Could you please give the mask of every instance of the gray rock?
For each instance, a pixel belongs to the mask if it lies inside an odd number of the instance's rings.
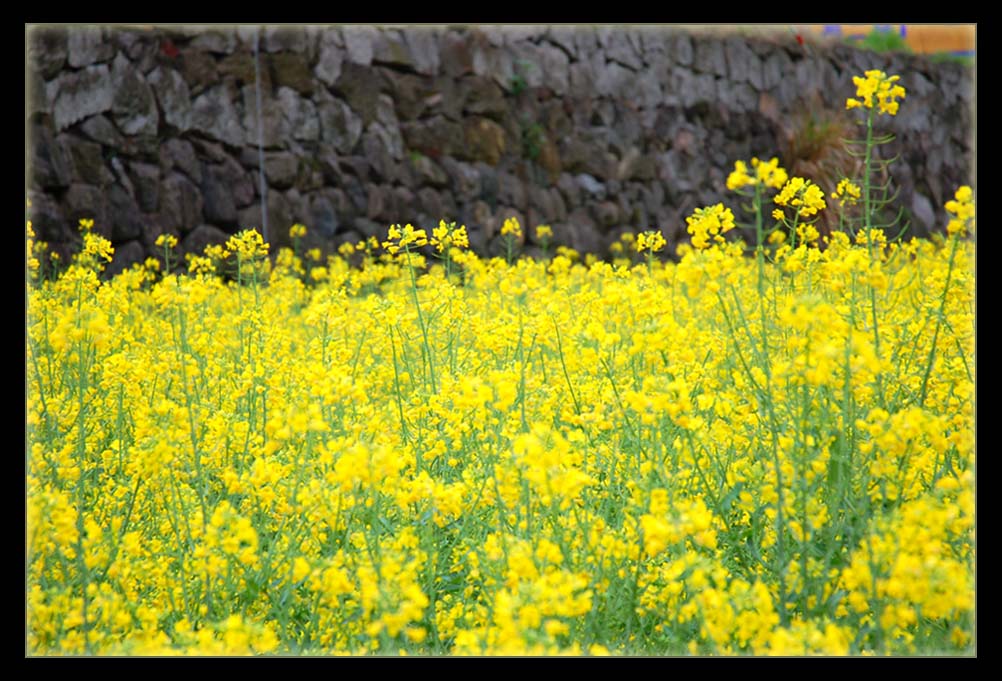
[[[281,26],[266,28],[263,33],[263,39],[261,43],[263,49],[269,52],[281,52],[304,53],[307,48],[307,41],[306,30],[302,27]]]
[[[441,98],[441,93],[432,92],[434,86],[429,84],[425,77],[414,74],[404,73],[388,69],[382,69],[382,75],[387,87],[388,96],[392,99],[398,117],[404,120],[411,120],[421,117],[428,107],[427,100],[434,102],[436,98]],[[451,78],[447,79],[452,82]]]
[[[110,278],[116,276],[122,272],[136,264],[144,262],[146,255],[146,251],[141,241],[137,240],[133,240],[123,243],[115,244],[112,260],[106,267],[103,273],[105,277]]]
[[[112,105],[112,112],[115,123],[124,134],[132,136],[139,135],[152,137],[156,135],[159,122],[159,114],[152,90],[123,55],[119,54],[112,64],[111,79],[115,93]]]
[[[546,38],[565,53],[568,58],[573,59],[578,59],[578,49],[576,39],[576,32],[581,29],[570,26],[551,26],[546,34]]]
[[[410,69],[414,67],[411,55],[401,31],[396,30],[382,29],[373,43],[373,63],[389,65],[398,68],[406,68]]]
[[[568,173],[562,173],[557,182],[557,188],[564,199],[566,204],[572,206],[579,205],[581,200],[581,188],[574,176]]]
[[[126,146],[125,139],[113,124],[103,115],[99,115],[89,118],[81,124],[80,129],[83,133],[93,140],[114,149],[121,149]]]
[[[96,63],[110,61],[115,55],[114,48],[103,34],[102,29],[98,27],[85,26],[68,29],[68,37],[67,44],[69,65],[75,68],[86,67]]]
[[[224,245],[228,240],[230,235],[217,227],[206,224],[200,224],[186,234],[180,244],[180,249],[183,254],[189,253],[199,255],[204,254],[206,248],[210,245]]]
[[[694,51],[692,39],[688,33],[681,31],[671,35],[671,41],[674,48],[671,53],[674,59],[679,65],[686,66],[692,66],[694,59]]]
[[[607,60],[613,61],[634,71],[642,69],[644,65],[641,58],[628,38],[625,30],[621,28],[598,27],[597,32],[597,37],[605,52]]]
[[[293,89],[283,86],[278,89],[278,101],[285,119],[285,129],[294,139],[308,141],[317,141],[320,137],[320,127],[316,108],[310,100],[299,96]]]
[[[507,91],[512,91],[516,73],[513,54],[506,50],[497,49],[481,42],[475,40],[472,46],[472,56],[473,70],[475,75],[492,78],[499,86]]]
[[[321,140],[332,143],[341,154],[350,154],[358,143],[361,136],[363,127],[361,118],[355,115],[349,106],[338,98],[319,102],[318,112]]]
[[[291,187],[295,182],[299,172],[299,162],[295,155],[287,152],[267,152],[265,156],[265,174],[270,185],[282,189]]]
[[[237,48],[238,43],[236,34],[232,30],[222,29],[204,29],[199,31],[198,35],[191,41],[190,46],[196,50],[210,52],[217,54],[232,54]]]
[[[613,98],[621,96],[629,85],[630,85],[635,77],[635,73],[615,62],[608,62],[604,68],[598,72],[595,84],[596,91],[599,95]]]
[[[663,59],[669,52],[669,47],[668,34],[664,29],[656,27],[645,27],[638,31],[641,41],[643,58],[646,64],[650,64]]]
[[[568,213],[568,209],[564,199],[563,192],[556,187],[550,187],[547,191],[550,198],[550,204],[553,208],[553,217],[549,218],[552,221],[562,221],[566,220]]]
[[[604,57],[598,52],[591,54],[583,54],[581,60],[569,64],[569,83],[570,91],[585,99],[591,93],[595,93],[595,85],[601,72],[605,67]]]
[[[457,123],[447,120],[444,116],[438,115],[421,121],[405,122],[401,124],[401,130],[407,148],[418,151],[435,159],[445,156],[450,156],[462,147],[464,136],[463,128]]]
[[[473,74],[473,57],[470,40],[467,35],[463,35],[454,30],[449,30],[442,39],[440,58],[440,67],[443,74],[450,78],[460,78],[467,75]]]
[[[387,185],[380,185],[370,184],[366,186],[366,193],[368,200],[366,215],[369,219],[376,220],[392,220],[393,216],[392,203],[393,200],[391,187]]]
[[[190,129],[191,118],[191,99],[189,89],[180,74],[175,69],[161,68],[155,68],[148,77],[148,81],[156,95],[166,123],[175,128],[180,134]]]
[[[463,111],[467,113],[499,116],[507,111],[507,105],[504,98],[504,94],[500,87],[491,79],[481,76],[474,76],[464,79],[462,82],[465,93]]]
[[[28,61],[41,75],[45,79],[51,79],[55,77],[66,63],[68,52],[68,37],[66,29],[53,27],[38,27],[29,29],[28,36]]]
[[[369,125],[374,120],[380,91],[380,79],[378,73],[375,69],[349,62],[343,65],[341,74],[335,87],[336,91],[343,94],[344,99],[356,114],[360,115],[365,126]]]
[[[212,223],[225,225],[235,223],[237,217],[236,206],[229,187],[226,183],[226,172],[221,166],[214,164],[204,164],[202,175],[203,180],[201,186],[203,201],[203,216]]]
[[[74,181],[100,187],[111,183],[114,179],[105,164],[101,145],[76,138],[72,138],[64,134],[65,142],[62,146],[67,149],[72,160]]]
[[[525,85],[530,88],[536,88],[543,85],[543,72],[541,66],[541,59],[538,47],[530,42],[518,42],[508,47],[513,57],[513,70],[515,75],[521,78]]]
[[[766,59],[763,64],[763,68],[762,89],[771,90],[778,86],[792,69],[792,63],[788,55],[783,51],[774,51]]]
[[[295,222],[293,208],[286,196],[280,191],[269,190],[267,201],[267,235],[263,234],[265,230],[262,220],[260,202],[238,211],[239,229],[257,229],[271,243],[274,250],[284,246],[290,246],[289,229]]]
[[[379,140],[380,147],[385,150],[393,161],[397,162],[402,161],[404,157],[403,153],[404,149],[403,140],[399,128],[395,126],[389,128],[379,122],[374,122],[369,127],[367,132]]]
[[[528,211],[531,217],[530,224],[534,225],[553,222],[555,218],[555,207],[549,192],[545,188],[530,183],[526,188],[528,197],[527,201]],[[529,229],[528,237],[531,242],[538,243],[535,239],[534,233],[536,229]]]
[[[30,170],[33,185],[45,189],[56,189],[68,186],[72,179],[73,169],[72,160],[64,145],[58,143],[49,126],[35,123],[31,127],[31,157]]]
[[[203,221],[203,199],[195,184],[185,176],[178,173],[171,173],[162,181],[160,195],[160,210],[161,220],[164,226],[176,229],[184,235]]]
[[[719,39],[704,36],[693,39],[694,49],[693,68],[700,73],[724,77],[727,76],[727,64],[723,46]]]
[[[419,181],[423,184],[430,185],[437,188],[443,188],[449,185],[449,176],[444,170],[428,157],[418,153],[411,156],[410,162]],[[479,189],[479,177],[474,178]],[[471,171],[475,174],[471,167]]]
[[[314,71],[315,76],[329,87],[334,85],[340,76],[343,62],[345,57],[345,49],[340,34],[332,31],[323,31],[320,41],[320,52]]]
[[[379,35],[378,29],[368,26],[349,26],[343,28],[343,35],[348,61],[367,67],[372,62],[374,50],[374,43]]]
[[[931,201],[924,195],[916,191],[913,194],[910,204],[910,208],[912,220],[912,231],[920,235],[924,234],[929,235],[938,227],[936,215]]]
[[[139,238],[143,230],[143,221],[137,204],[131,193],[118,183],[111,185],[107,190],[108,217],[111,221],[111,239],[113,243],[117,243]]]
[[[48,96],[53,103],[53,119],[58,133],[71,125],[90,116],[111,110],[114,97],[114,91],[108,66],[103,64],[88,67],[78,72],[65,73],[52,82],[54,96]]]
[[[577,207],[568,215],[567,226],[558,223],[552,226],[558,243],[565,243],[575,250],[582,254],[600,252],[603,244],[599,228],[586,207]]]
[[[621,223],[623,217],[618,204],[612,201],[604,201],[592,204],[591,213],[597,223],[605,228],[609,228]]]
[[[110,240],[112,236],[111,224],[108,218],[107,199],[107,193],[99,187],[77,183],[71,184],[63,198],[65,209],[65,215],[69,223],[75,230],[81,219],[94,219],[94,232]]]
[[[155,213],[159,208],[160,178],[160,168],[156,165],[134,161],[129,163],[129,176],[135,191],[136,202],[140,211],[144,213]]]
[[[238,85],[251,85],[256,87],[258,77],[260,76],[262,92],[268,92],[272,91],[272,79],[270,70],[263,56],[256,69],[253,53],[237,52],[227,56],[217,63],[216,68],[221,79],[232,78]]]
[[[471,117],[465,120],[464,129],[464,137],[465,143],[458,149],[453,150],[460,160],[475,161],[483,161],[493,166],[497,165],[506,149],[506,143],[504,129],[495,122],[487,118],[481,117]]]
[[[432,29],[414,27],[403,33],[411,56],[414,69],[422,75],[433,76],[437,75],[440,64],[440,58],[437,32]]]
[[[337,233],[340,224],[334,200],[325,195],[319,194],[309,198],[309,214],[308,225],[310,232],[325,240],[330,239]]]
[[[743,83],[750,81],[750,66],[755,56],[743,38],[739,36],[731,36],[724,39],[724,51],[730,80],[737,83]]]
[[[606,189],[604,184],[600,182],[590,175],[583,173],[577,175],[574,179],[579,187],[592,197],[602,199],[605,195]]]
[[[540,63],[543,75],[543,85],[551,89],[555,94],[562,95],[567,93],[570,83],[569,58],[561,48],[542,43],[538,48]]]
[[[188,141],[177,138],[173,138],[166,141],[162,148],[161,157],[161,164],[164,170],[176,168],[182,171],[192,180],[197,183],[201,183],[201,168],[196,156],[194,149]]]
[[[263,122],[261,133],[261,140],[264,148],[279,148],[285,146],[288,136],[286,127],[286,120],[281,106],[276,99],[268,94],[261,93],[261,118]],[[258,110],[257,93],[254,86],[246,86],[242,89],[243,109],[244,143],[248,145],[257,146],[259,139],[258,134]]]
[[[528,206],[528,195],[525,184],[513,174],[508,172],[498,172],[498,200],[501,202],[524,211]]]
[[[481,177],[473,165],[457,161],[448,157],[442,159],[442,166],[449,178],[451,191],[460,201],[470,201],[480,196],[481,190]]]
[[[57,203],[55,199],[46,193],[29,191],[28,196],[31,202],[28,212],[37,241],[43,241],[49,245],[51,250],[61,250],[52,248],[55,244],[63,244],[78,241],[79,237],[75,230],[70,227],[69,219],[65,214],[63,208]],[[67,258],[62,262],[68,262]]]
[[[690,72],[678,69],[675,73],[676,81],[675,90],[682,94],[682,104],[687,110],[699,105],[708,106],[713,102],[717,94],[716,82],[714,76],[707,74],[694,75]]]
[[[227,85],[219,85],[198,96],[193,103],[191,119],[191,129],[204,133],[210,137],[235,147],[243,145],[248,137],[240,126],[238,114],[233,102],[233,95]]]
[[[638,74],[627,89],[628,99],[638,106],[653,109],[664,103],[664,97],[658,75],[652,70],[647,70]]]
[[[427,95],[423,97],[422,104],[426,110],[422,114],[422,118],[440,114],[451,120],[460,121],[463,117],[462,110],[467,94],[463,89],[463,82],[442,76],[434,79],[431,86],[421,91]]]
[[[280,53],[269,56],[269,60],[274,84],[280,87],[290,88],[303,95],[309,95],[313,93],[314,87],[314,79],[305,55],[301,53]]]
[[[181,53],[180,58],[181,71],[192,95],[197,95],[205,90],[214,86],[220,81],[215,58],[210,53],[194,50],[186,50]]]
[[[430,228],[436,227],[439,221],[447,218],[445,205],[439,192],[429,187],[424,187],[418,191],[416,199],[417,201],[417,211],[428,219],[427,222],[432,223],[427,225],[430,235]]]
[[[588,55],[599,53],[599,41],[596,28],[592,26],[580,26],[574,28],[577,50],[580,58],[584,58]]]
[[[474,166],[480,178],[481,191],[480,195],[486,202],[492,206],[496,205],[498,200],[499,188],[499,181],[497,169],[492,166],[482,162],[478,162]]]
[[[381,240],[385,238],[387,234],[387,226],[380,222],[377,222],[367,218],[359,216],[354,219],[351,223],[354,229],[365,239],[375,237]]]
[[[36,69],[31,68],[26,70],[25,76],[26,82],[26,97],[27,117],[31,117],[41,113],[51,116],[52,110],[52,103],[49,99],[44,79]]]

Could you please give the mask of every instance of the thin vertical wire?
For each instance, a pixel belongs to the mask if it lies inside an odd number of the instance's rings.
[[[269,242],[268,231],[267,208],[267,186],[265,180],[263,145],[263,125],[261,84],[259,60],[259,45],[260,27],[256,27],[254,38],[254,46],[256,90],[257,125],[258,140],[259,186],[261,201],[261,212],[262,236],[265,243]]]

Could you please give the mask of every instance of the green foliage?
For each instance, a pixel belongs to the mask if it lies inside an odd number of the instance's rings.
[[[894,31],[883,31],[874,29],[861,41],[855,44],[863,48],[879,52],[900,52],[911,53],[912,51],[908,45],[904,37]]]
[[[538,159],[545,141],[545,129],[538,123],[533,123],[526,125],[523,121],[522,132],[522,148],[524,156],[532,160]]]

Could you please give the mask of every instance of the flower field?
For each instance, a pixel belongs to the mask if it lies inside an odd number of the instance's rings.
[[[464,228],[444,222],[432,232],[392,225],[384,242],[349,245],[337,256],[270,250],[255,231],[242,232],[172,272],[173,238],[161,239],[167,269],[153,259],[106,281],[98,276],[111,246],[84,225],[82,253],[57,277],[31,279],[27,309],[26,652],[30,655],[310,654],[509,655],[969,655],[975,652],[974,250],[973,192],[965,186],[946,206],[947,233],[932,240],[900,240],[874,224],[868,175],[826,197],[811,182],[758,159],[737,164],[727,186],[750,200],[754,243],[732,238],[736,215],[722,205],[696,210],[676,263],[655,256],[666,245],[659,231],[625,236],[612,263],[566,251],[541,260],[511,256],[522,226],[507,222],[508,257],[487,259],[469,252]],[[842,230],[822,236],[809,220],[822,210],[840,210]],[[878,108],[860,92],[868,127],[885,107],[877,84]],[[29,240],[29,270],[39,266]]]

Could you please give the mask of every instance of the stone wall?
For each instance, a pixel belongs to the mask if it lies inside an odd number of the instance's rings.
[[[851,121],[843,101],[855,92],[850,78],[872,67],[899,74],[908,94],[897,118],[882,117],[881,128],[898,136],[890,151],[902,153],[893,171],[900,201],[917,235],[943,226],[942,205],[958,185],[973,182],[973,75],[970,68],[920,57],[863,52],[843,45],[799,45],[791,38],[701,35],[673,27],[345,27],[266,27],[259,34],[262,118],[259,130],[253,28],[34,28],[27,33],[26,180],[35,232],[66,255],[78,242],[77,221],[89,216],[116,247],[113,272],[155,253],[154,238],[164,231],[178,234],[183,252],[197,252],[243,228],[262,226],[258,140],[263,140],[269,240],[283,246],[294,221],[309,226],[308,244],[332,248],[346,240],[383,235],[391,222],[433,227],[441,217],[468,225],[474,249],[495,254],[503,218],[516,215],[524,225],[551,224],[556,242],[599,254],[625,229],[661,228],[672,246],[685,237],[684,219],[694,208],[723,200],[737,209],[738,201],[723,185],[735,159],[777,155],[789,167],[791,144],[807,120]]]

